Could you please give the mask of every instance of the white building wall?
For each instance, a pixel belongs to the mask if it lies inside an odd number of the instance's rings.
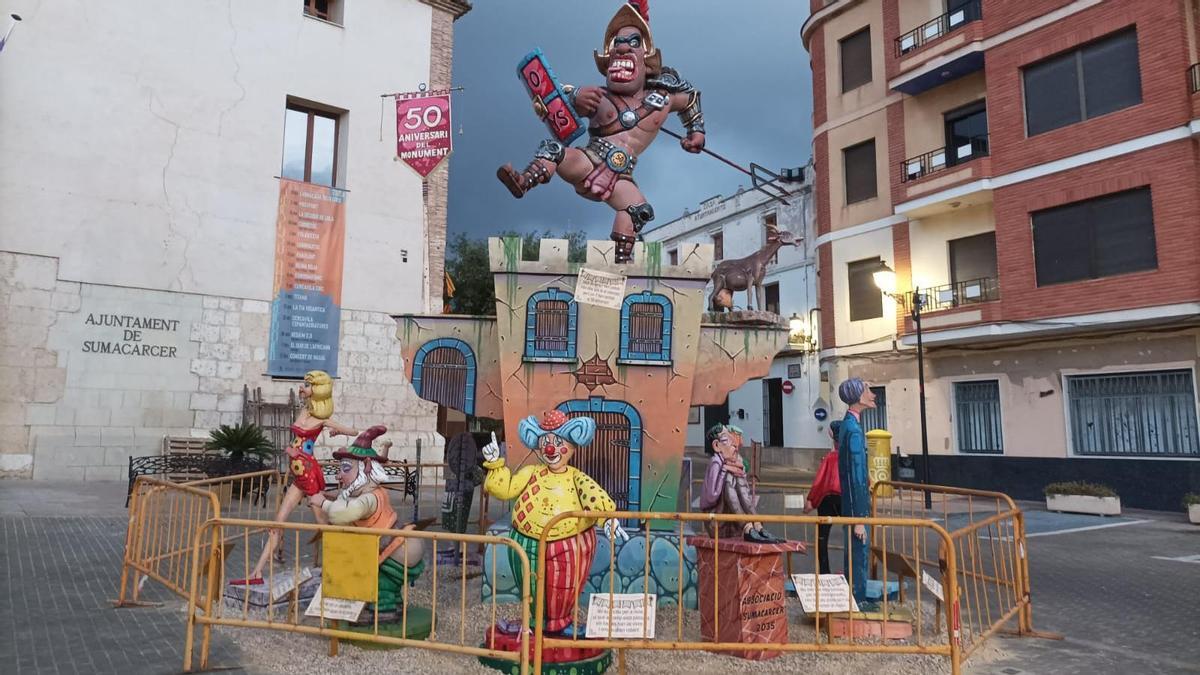
[[[12,0],[4,7],[25,17],[0,59],[0,300],[7,315],[0,333],[0,374],[7,384],[0,396],[0,475],[114,480],[123,474],[129,455],[157,454],[164,436],[206,435],[214,426],[241,420],[241,388],[261,386],[266,400],[284,400],[295,383],[265,377],[285,110],[289,98],[346,111],[340,121],[338,187],[348,188],[336,420],[354,427],[388,424],[399,453],[412,454],[415,438],[425,438],[426,458],[436,459],[441,439],[434,432],[436,406],[418,400],[405,380],[390,314],[428,311],[426,273],[426,229],[420,177],[395,158],[394,125],[386,119],[380,140],[380,94],[412,89],[430,79],[434,9],[419,0],[355,0],[345,3],[341,26],[304,16],[298,0],[170,3],[130,0],[94,7],[57,0]],[[95,324],[113,313],[164,320],[170,329],[141,331],[138,342],[163,346],[157,357],[90,353],[87,342],[130,340],[121,329]]]
[[[778,227],[789,231],[802,240],[800,246],[780,248],[777,262],[768,268],[763,284],[779,283],[780,292],[780,314],[786,319],[794,313],[806,321],[818,303],[812,166],[806,167],[804,183],[782,183],[793,193],[786,207],[757,191],[742,189],[730,198],[714,197],[702,202],[699,209],[645,233],[646,240],[663,242],[664,251],[669,251],[684,243],[696,242],[711,243],[713,232],[723,233],[725,260],[751,255],[766,243],[765,215],[773,211],[776,215]],[[813,413],[816,406],[829,407],[820,397],[819,368],[815,354],[806,356],[779,356],[772,367],[769,378],[790,379],[794,388],[792,393],[783,395],[783,445],[788,448],[824,448],[828,446],[824,433],[825,423],[816,420]],[[763,380],[751,380],[729,395],[730,422],[743,428],[748,436],[747,441],[764,441]],[[704,447],[703,416],[701,423],[688,425],[687,443],[691,447]],[[788,378],[788,364],[800,364],[801,377]],[[745,307],[748,299],[743,291],[734,296],[735,306]],[[745,418],[738,418],[738,409],[744,411]]]

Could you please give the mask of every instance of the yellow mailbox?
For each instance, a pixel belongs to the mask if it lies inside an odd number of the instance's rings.
[[[866,432],[868,461],[868,473],[870,486],[874,487],[877,482],[891,480],[891,444],[892,434],[885,430],[875,429]],[[882,497],[892,497],[893,489],[889,486],[879,490],[878,495]]]

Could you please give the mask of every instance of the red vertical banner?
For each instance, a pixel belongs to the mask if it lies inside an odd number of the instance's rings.
[[[397,120],[397,156],[425,179],[452,151],[451,103],[449,94],[409,97],[398,96],[396,100]]]

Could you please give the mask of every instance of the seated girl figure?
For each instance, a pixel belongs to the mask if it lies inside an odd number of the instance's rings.
[[[567,418],[561,411],[551,410],[539,421],[532,415],[520,421],[518,428],[522,443],[535,452],[542,464],[526,466],[514,474],[506,466],[493,432],[492,441],[483,450],[487,474],[484,487],[490,495],[503,500],[513,500],[511,537],[527,554],[531,567],[537,566],[539,539],[554,516],[567,511],[615,511],[615,501],[594,479],[568,464],[577,450],[591,443],[597,427],[593,419],[585,417]],[[583,635],[583,629],[573,624],[573,611],[594,557],[596,545],[595,519],[571,517],[557,521],[546,535],[545,631],[570,637]],[[619,536],[627,540],[628,536],[614,518],[602,522],[609,539]],[[522,583],[520,562],[510,548],[510,562],[519,587]],[[536,579],[531,579],[531,601],[536,595]]]
[[[737,426],[718,424],[709,429],[706,435],[706,451],[712,458],[706,474],[700,499],[700,508],[711,513],[757,515],[756,508],[757,498],[752,495],[740,451],[743,433]],[[746,541],[756,543],[776,543],[782,541],[764,530],[761,522],[722,522],[716,532],[722,537],[736,537],[740,535]],[[710,536],[714,534],[710,527]]]

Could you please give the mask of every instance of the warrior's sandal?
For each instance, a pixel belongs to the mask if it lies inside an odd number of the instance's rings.
[[[524,196],[527,189],[523,185],[522,176],[514,170],[509,163],[497,169],[496,173],[497,177],[508,189],[513,196],[519,199]]]
[[[540,161],[536,159],[527,166],[525,170],[519,173],[508,163],[497,170],[497,177],[509,190],[515,198],[520,198],[527,192],[537,185],[550,182],[551,173]]]

